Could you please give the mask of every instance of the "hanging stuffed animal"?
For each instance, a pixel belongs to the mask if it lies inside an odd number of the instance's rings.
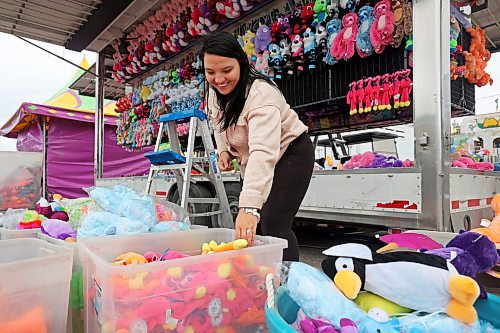
[[[289,38],[285,36],[280,41],[279,47],[280,46],[282,62],[281,67],[283,72],[286,73],[287,78],[292,76],[293,74],[293,63],[291,59],[291,54],[290,43]]]
[[[392,109],[391,102],[390,103],[392,88],[392,84],[390,74],[387,73],[382,76],[382,84],[381,99],[379,107],[379,110],[386,110],[384,109],[390,110]]]
[[[373,106],[373,110],[375,111],[379,110],[381,97],[381,86],[380,84],[381,76],[378,75],[373,78],[372,85],[373,89],[372,94]]]
[[[356,81],[357,104],[358,102],[358,113],[360,114],[364,112],[366,112],[364,106],[365,99],[365,95],[364,80],[363,79]]]
[[[404,37],[404,27],[403,8],[400,0],[391,0],[391,9],[394,14],[394,29],[393,40],[390,45],[394,48],[399,47]]]
[[[412,81],[410,77],[409,78],[410,73],[409,69],[403,71],[403,77],[400,81],[401,98],[400,99],[400,107],[406,107],[410,106],[411,102],[410,100],[410,96],[412,88]]]
[[[370,29],[370,39],[376,53],[380,54],[384,51],[385,47],[391,43],[393,39],[394,25],[394,14],[390,10],[390,4],[388,0],[382,0],[376,4],[374,8],[375,21],[372,25]]]
[[[392,93],[394,105],[394,109],[398,109],[400,106],[401,91],[400,86],[400,78],[403,72],[401,71],[397,71],[399,72],[396,72],[391,75],[393,83],[392,88]]]
[[[364,102],[365,108],[365,112],[371,112],[373,107],[373,94],[372,79],[373,78],[369,77],[364,80],[364,96],[365,100]]]
[[[321,22],[316,26],[316,30],[314,35],[316,47],[316,54],[318,59],[323,59],[327,52],[327,33],[326,24],[325,22]]]
[[[373,53],[373,47],[370,40],[370,29],[375,20],[373,13],[373,8],[369,6],[364,6],[360,8],[358,15],[359,19],[359,29],[356,38],[356,48],[358,55],[362,58],[369,56]]]
[[[303,72],[304,68],[303,69],[304,59],[304,46],[302,37],[299,35],[292,35],[291,38],[291,47],[290,45],[291,59],[296,67],[297,74],[299,75]]]
[[[356,37],[358,29],[358,17],[356,13],[349,13],[342,18],[342,23],[343,27],[335,39],[331,51],[331,55],[338,60],[342,59],[347,60],[353,56],[355,52]]]
[[[249,30],[247,30],[243,36],[242,35],[244,45],[243,49],[247,55],[248,59],[251,63],[255,63],[256,59],[255,50],[255,46],[254,41],[255,37],[255,33]]]
[[[270,28],[266,25],[260,25],[256,32],[254,40],[255,48],[255,52],[257,53],[261,53],[267,49],[272,39],[271,32]]]
[[[270,43],[268,47],[269,55],[269,60],[268,62],[271,69],[270,74],[270,78],[272,79],[281,80],[282,78],[282,72],[281,65],[282,59],[281,50],[279,45],[274,43]]]
[[[328,22],[326,26],[327,36],[327,50],[326,54],[324,58],[325,63],[329,65],[334,65],[338,60],[332,56],[332,53],[333,43],[335,39],[341,30],[342,28],[342,23],[340,19],[332,19],[332,20]]]
[[[255,65],[255,69],[260,73],[266,76],[268,76],[269,72],[269,63],[270,53],[267,49],[261,53],[258,53],[256,57],[257,57],[257,59]]]
[[[326,21],[329,22],[330,20],[338,18],[339,14],[339,0],[329,0],[327,6],[327,17]]]
[[[310,71],[314,71],[316,66],[316,61],[317,57],[316,50],[316,45],[314,28],[309,26],[303,34],[304,57],[305,57],[308,68]]]
[[[479,295],[479,287],[473,279],[467,276],[459,275],[455,267],[445,259],[436,255],[406,251],[400,251],[381,254],[372,251],[366,245],[349,243],[331,247],[331,248],[322,252],[329,257],[322,262],[322,269],[333,281],[346,297],[354,299],[362,289],[369,291],[401,306],[416,310],[432,313],[444,310],[451,317],[465,323],[471,324],[477,320],[477,313],[473,306]]]
[[[314,19],[311,26],[315,27],[321,22],[325,22],[327,15],[327,1],[325,0],[316,0],[313,7],[314,11]]]
[[[351,116],[356,114],[357,112],[357,99],[356,82],[351,82],[349,85],[350,90],[349,91],[347,94],[347,102],[350,106],[350,114]]]
[[[340,14],[338,15],[341,17],[345,16],[347,13],[356,11],[355,10],[357,5],[359,4],[360,0],[339,0]]]
[[[312,2],[304,5],[301,12],[300,21],[300,26],[298,30],[298,34],[302,34],[304,30],[308,28],[307,27],[311,26],[314,19],[314,13],[315,15],[314,8],[314,3]]]

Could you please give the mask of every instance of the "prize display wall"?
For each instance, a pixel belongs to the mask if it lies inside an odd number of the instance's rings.
[[[164,113],[203,107],[204,79],[198,54],[203,38],[213,32],[223,29],[233,31],[253,66],[261,73],[274,80],[283,92],[289,103],[309,127],[312,134],[339,132],[409,123],[413,121],[412,90],[412,5],[410,0],[362,0],[332,1],[320,0],[313,2],[294,0],[286,2],[260,1],[231,1],[227,3],[201,0],[172,7],[164,6],[115,45],[115,63],[113,76],[118,81],[132,83],[135,91],[120,99],[116,111],[121,113],[117,131],[117,144],[129,149],[139,149],[154,144],[158,130],[158,117]],[[490,83],[484,68],[489,56],[486,52],[480,29],[462,27],[452,14],[450,36],[452,116],[474,115],[474,87]],[[187,134],[187,124],[179,132]]]

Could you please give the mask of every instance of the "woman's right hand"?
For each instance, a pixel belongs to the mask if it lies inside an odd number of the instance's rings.
[[[225,151],[224,151],[220,153],[218,159],[218,164],[221,171],[229,171],[233,170],[233,162],[232,164],[233,157],[229,152]]]

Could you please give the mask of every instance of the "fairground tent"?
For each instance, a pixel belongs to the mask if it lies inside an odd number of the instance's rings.
[[[77,91],[67,88],[84,73],[79,68],[67,84],[44,104],[23,103],[13,115],[0,129],[0,135],[11,138],[17,138],[17,151],[41,152],[46,148],[46,160],[47,194],[58,193],[68,198],[87,196],[82,188],[93,186],[94,140],[94,120],[95,98],[79,95]],[[149,171],[149,161],[143,157],[144,152],[129,152],[116,145],[116,131],[117,115],[114,111],[115,101],[104,100],[105,123],[104,130],[104,151],[103,174],[105,178],[128,176],[143,175]],[[43,117],[45,117],[47,129],[46,144],[43,148]],[[84,57],[81,63],[81,67],[88,69],[89,65]]]

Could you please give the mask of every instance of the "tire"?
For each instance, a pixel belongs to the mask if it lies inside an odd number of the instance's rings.
[[[196,198],[211,198],[212,196],[210,192],[206,187],[191,183],[189,189],[189,197]],[[190,214],[211,212],[212,204],[190,203],[187,210]],[[205,226],[212,227],[212,221],[211,216],[206,216],[202,217],[196,217],[191,219],[192,224]],[[172,202],[173,202],[179,205],[181,200],[177,189],[172,196]]]
[[[233,217],[233,224],[230,228],[234,229],[234,225],[239,209],[239,197],[241,190],[241,184],[237,182],[232,182],[230,183],[225,183],[224,185],[226,192],[232,217]],[[215,215],[211,217],[212,219],[212,225],[215,227],[223,227],[221,221],[219,221],[221,215]],[[214,211],[219,209],[219,204],[213,204],[212,210]]]

